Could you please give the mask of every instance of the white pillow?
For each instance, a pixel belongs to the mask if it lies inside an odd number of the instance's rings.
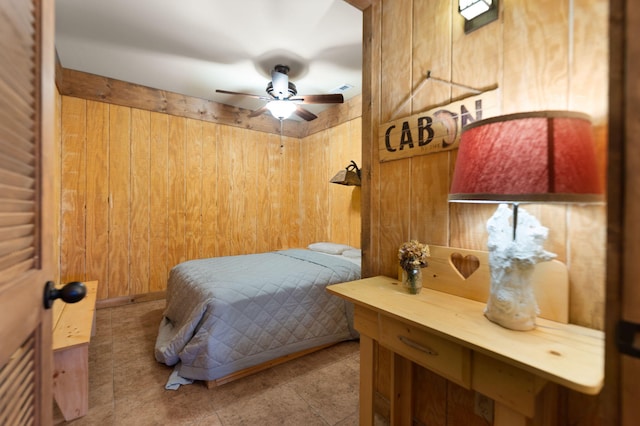
[[[328,242],[317,242],[310,244],[307,248],[310,250],[330,254],[334,254],[338,255],[342,254],[346,250],[354,249],[355,248],[348,245]]]
[[[350,258],[361,258],[361,249],[347,249],[349,250],[345,250],[342,254],[342,256]]]

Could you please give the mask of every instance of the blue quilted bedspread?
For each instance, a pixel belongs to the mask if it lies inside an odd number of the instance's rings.
[[[160,326],[155,348],[155,356],[158,361],[170,365],[179,364],[179,376],[195,380],[214,380],[240,370],[300,351],[326,344],[351,339],[358,335],[353,329],[351,304],[325,291],[327,285],[360,279],[360,267],[346,260],[303,249],[293,249],[274,252],[193,260],[176,265],[171,271],[167,289],[167,306]]]

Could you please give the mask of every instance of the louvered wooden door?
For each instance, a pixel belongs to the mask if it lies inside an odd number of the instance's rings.
[[[0,425],[49,425],[52,421],[51,312],[43,309],[43,289],[46,281],[53,279],[52,258],[52,173],[48,170],[52,147],[54,102],[54,89],[53,2],[48,0],[0,0]]]

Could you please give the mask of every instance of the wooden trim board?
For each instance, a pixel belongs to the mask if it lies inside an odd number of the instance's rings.
[[[97,281],[90,281],[84,283],[87,289],[86,296],[79,302],[72,304],[68,304],[61,301],[55,302],[62,307],[54,311],[53,326],[53,348],[54,352],[60,350],[80,345],[88,344],[93,333],[93,327],[95,315],[95,308],[97,292]]]
[[[116,307],[132,304],[149,302],[154,301],[161,300],[166,298],[166,291],[161,291],[147,293],[132,295],[99,300],[96,303],[96,309],[100,309]]]
[[[485,303],[488,299],[490,286],[490,275],[487,251],[471,250],[449,247],[430,245],[431,256],[428,261],[428,266],[423,269],[423,287]],[[569,322],[569,280],[568,271],[564,263],[554,260],[537,264],[532,278],[540,311],[538,317],[566,324]]]
[[[53,378],[53,392],[55,400],[65,420],[69,421],[87,414],[89,409],[89,359],[88,348],[91,337],[95,334],[95,309],[98,281],[90,281],[84,283],[87,289],[86,296],[79,302],[71,304],[58,301],[54,306],[59,304],[59,308],[54,310],[53,327],[53,359],[54,363]]]
[[[205,381],[207,388],[211,389],[229,382],[246,377],[253,374],[284,363],[335,345],[336,343],[327,344],[301,351],[291,354],[283,356],[267,362],[235,372],[215,380]]]

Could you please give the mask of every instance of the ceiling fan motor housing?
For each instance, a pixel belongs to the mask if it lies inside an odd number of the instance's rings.
[[[288,74],[290,70],[289,66],[280,64],[277,64],[274,68],[271,74],[272,78],[272,81],[268,83],[266,90],[268,94],[274,98],[284,100],[282,99],[287,99],[297,94],[297,90],[295,84],[291,83],[288,78]]]
[[[288,98],[297,94],[297,89],[294,83],[290,82],[288,82],[288,95],[284,96],[277,96],[281,94],[275,93],[272,82],[269,82],[266,89],[267,93],[271,96],[275,98]]]

